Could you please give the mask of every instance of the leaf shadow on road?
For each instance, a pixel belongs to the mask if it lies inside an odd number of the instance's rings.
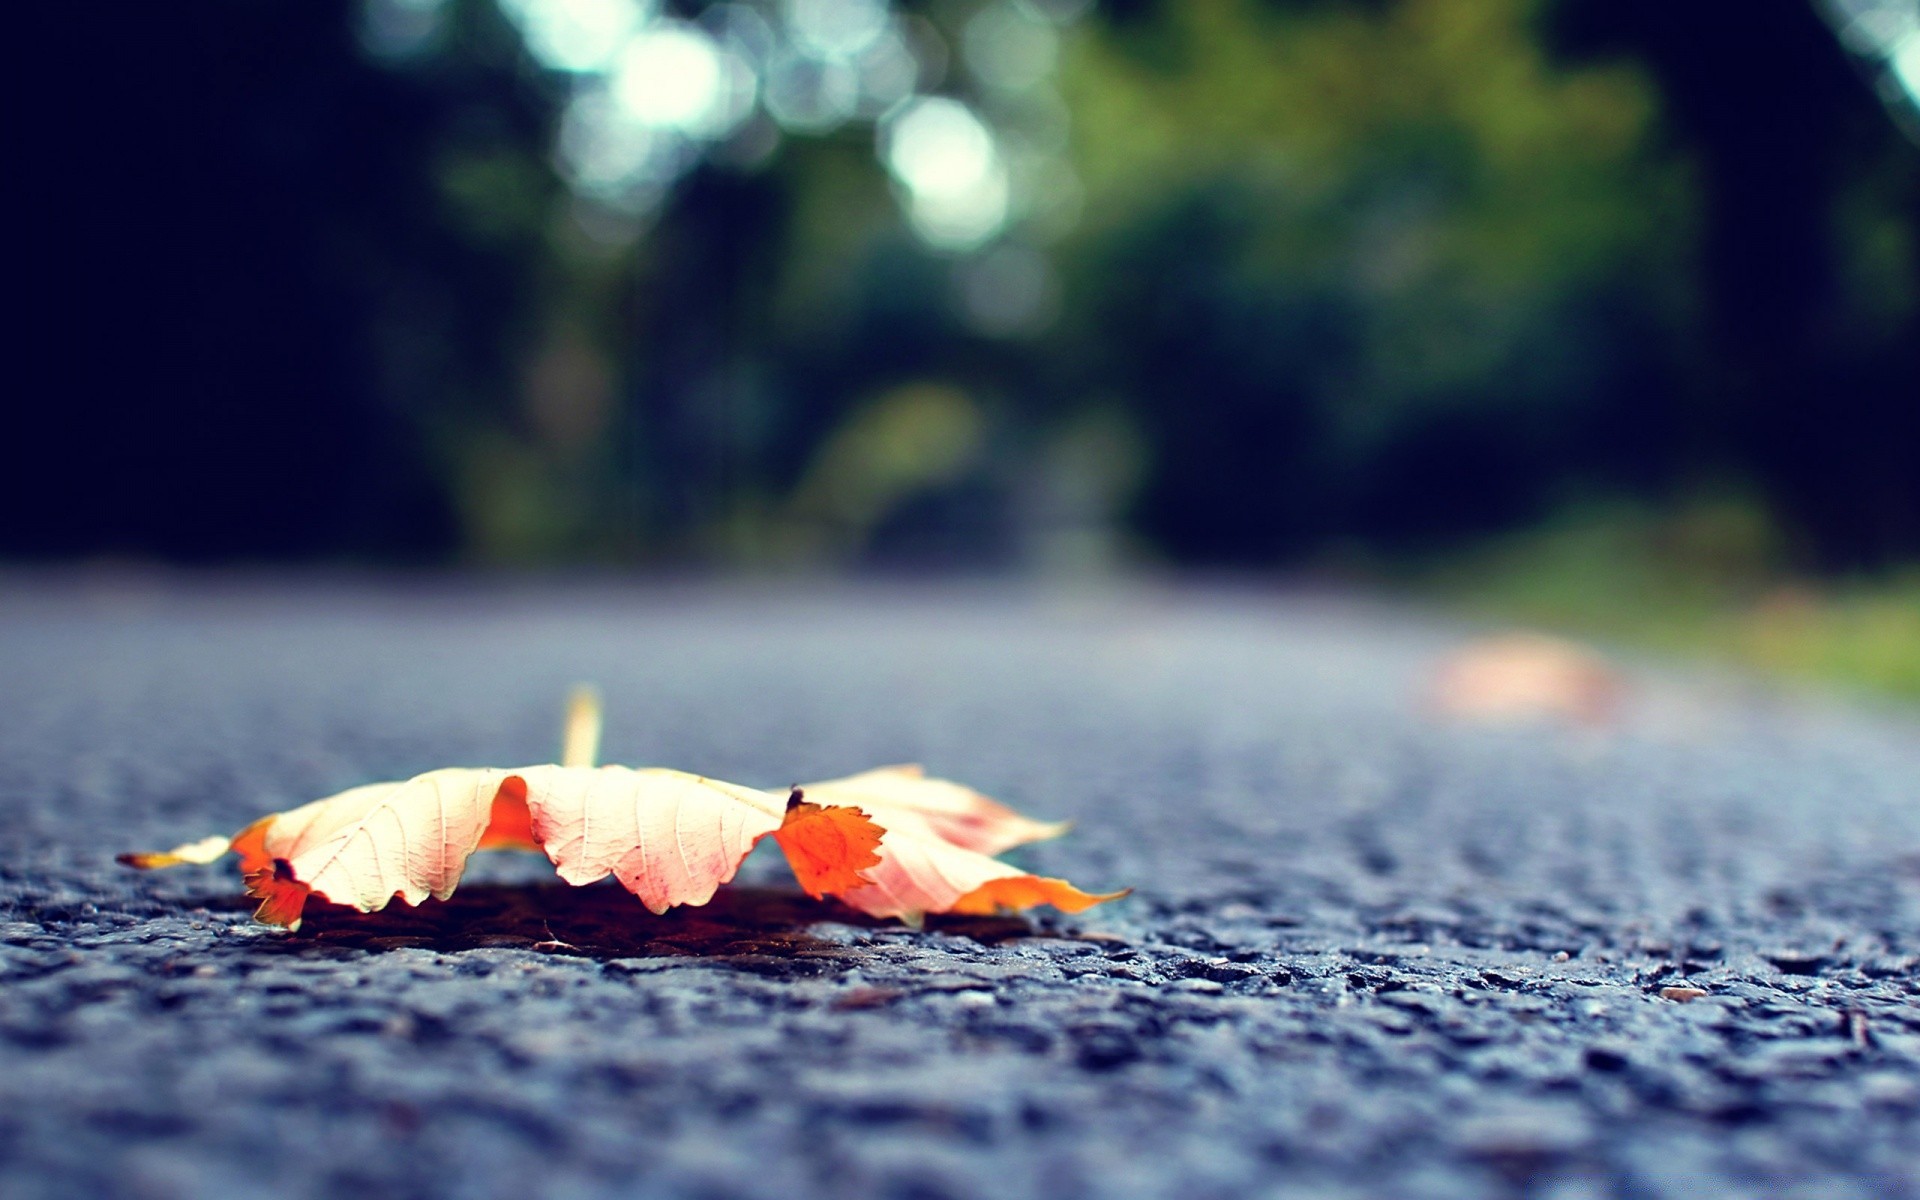
[[[678,908],[656,917],[624,890],[606,883],[578,888],[548,885],[472,884],[445,901],[430,900],[416,907],[397,901],[381,912],[366,913],[310,899],[298,932],[253,943],[276,953],[311,954],[334,950],[387,951],[414,947],[452,953],[496,947],[595,959],[693,958],[719,960],[775,976],[811,976],[856,968],[867,956],[859,943],[912,934],[898,922],[877,920],[839,904],[811,900],[797,891],[746,886],[725,887],[707,906]],[[929,932],[965,937],[987,945],[1044,934],[1031,921],[1016,917],[947,917],[929,918]]]

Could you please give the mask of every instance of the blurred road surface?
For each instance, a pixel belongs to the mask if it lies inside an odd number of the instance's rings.
[[[1461,725],[1424,709],[1435,666],[1469,631],[1392,609],[1254,588],[1096,592],[961,586],[847,588],[11,579],[0,593],[0,1196],[39,1197],[1048,1197],[1920,1197],[1920,720],[1632,667],[1614,725]],[[321,913],[294,937],[252,925],[230,865],[141,876],[113,864],[115,851],[173,845],[351,785],[446,765],[517,765],[553,757],[564,695],[580,679],[605,693],[608,760],[671,765],[767,787],[911,760],[1076,830],[1022,853],[1033,868],[1134,896],[1075,918],[938,920],[922,934],[797,899],[772,861],[712,907],[654,918],[612,886],[566,889],[537,858],[491,856],[450,903],[366,917]]]

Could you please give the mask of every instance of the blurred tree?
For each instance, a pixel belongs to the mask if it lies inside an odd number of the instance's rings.
[[[1250,0],[1196,0],[1133,16],[1112,35],[1083,37],[1067,60],[1066,89],[1076,117],[1076,156],[1088,186],[1087,220],[1073,256],[1087,360],[1107,367],[1101,386],[1127,395],[1156,452],[1139,514],[1144,527],[1179,557],[1264,562],[1345,537],[1405,548],[1526,519],[1583,486],[1663,486],[1674,472],[1673,343],[1688,200],[1680,177],[1648,149],[1655,110],[1648,86],[1630,70],[1554,70],[1532,38],[1527,0],[1408,0],[1395,4],[1260,4]]]
[[[52,70],[33,85],[28,295],[34,299],[0,553],[141,553],[177,558],[455,555],[502,561],[912,557],[1002,563],[1052,540],[1046,522],[1101,523],[1131,494],[1133,527],[1176,560],[1271,565],[1354,543],[1399,552],[1530,521],[1572,499],[1623,492],[1669,497],[1706,478],[1752,478],[1822,563],[1845,566],[1920,551],[1920,475],[1910,469],[1920,334],[1920,167],[1803,0],[1765,0],[1731,17],[1703,2],[1532,0],[1108,0],[1075,25],[1076,0],[565,7],[510,0],[186,0],[165,9],[35,8]]]
[[[1736,471],[1752,474],[1801,538],[1803,554],[1824,567],[1858,567],[1920,552],[1920,474],[1913,465],[1920,438],[1920,151],[1904,138],[1808,0],[1759,0],[1733,8],[1703,0],[1557,0],[1550,25],[1557,43],[1576,56],[1627,55],[1645,64],[1660,87],[1673,136],[1697,168],[1702,202],[1697,267],[1706,316],[1700,346],[1715,454]]]
[[[356,6],[344,0],[265,5],[237,0],[187,0],[168,6],[42,6],[34,11],[45,74],[32,130],[35,219],[27,244],[35,334],[26,339],[27,370],[15,385],[11,465],[0,548],[16,553],[128,552],[189,559],[448,554],[464,536],[450,485],[453,428],[500,415],[539,245],[491,215],[483,228],[463,226],[462,192],[537,206],[545,182],[542,123],[511,84],[512,42],[478,18],[457,31],[463,50],[420,79],[371,64],[354,36]]]

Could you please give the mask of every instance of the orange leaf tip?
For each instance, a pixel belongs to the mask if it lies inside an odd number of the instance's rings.
[[[878,850],[884,831],[859,809],[845,806],[824,806],[804,801],[801,789],[792,790],[781,827],[771,834],[782,850],[804,892],[815,898],[864,886],[867,882],[859,872],[879,864]]]
[[[264,924],[284,926],[291,932],[298,931],[305,903],[313,889],[293,877],[291,866],[286,859],[275,858],[269,866],[246,873],[243,878],[248,893],[261,901],[254,914],[255,919]]]

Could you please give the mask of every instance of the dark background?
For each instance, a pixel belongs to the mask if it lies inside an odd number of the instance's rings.
[[[1719,514],[1686,554],[1765,558],[1768,569],[1832,575],[1920,558],[1920,167],[1911,90],[1893,65],[1904,6],[1761,0],[1732,9],[1706,0],[1355,0],[895,4],[891,18],[918,58],[917,92],[961,99],[992,134],[1009,182],[1009,212],[982,235],[926,234],[883,153],[900,109],[776,120],[766,96],[727,130],[682,137],[623,183],[589,180],[556,141],[565,114],[602,76],[554,69],[528,47],[529,9],[485,0],[188,0],[164,5],[44,6],[32,17],[18,242],[26,260],[0,552],[17,561],[940,565],[1072,569],[1132,563],[1349,568],[1432,558],[1580,513]],[[761,6],[769,39],[725,42],[740,10],[676,3],[650,20],[696,20],[768,79],[782,47],[808,50],[805,4]]]

